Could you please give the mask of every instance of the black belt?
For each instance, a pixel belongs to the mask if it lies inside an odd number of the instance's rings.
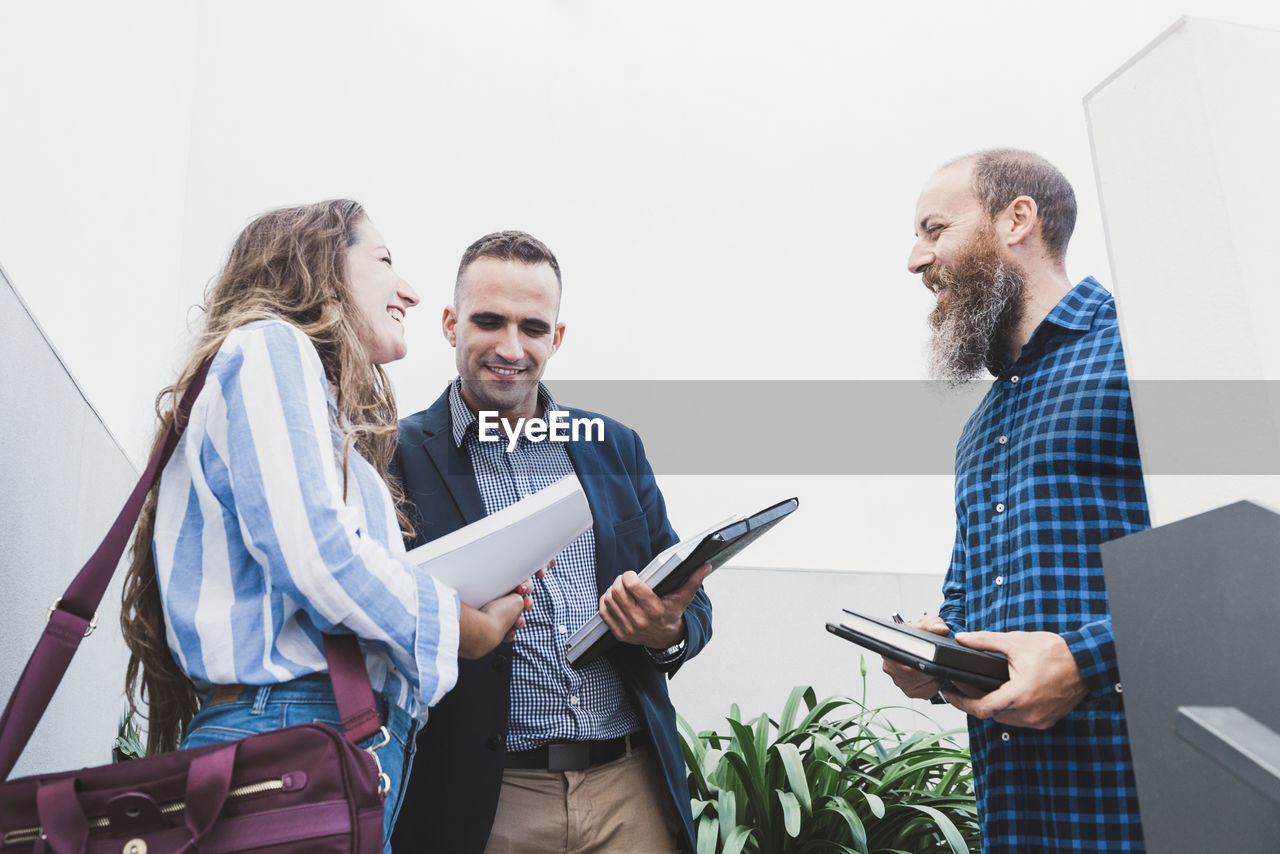
[[[552,771],[580,770],[617,760],[628,752],[628,746],[633,749],[650,743],[647,732],[641,731],[629,735],[609,740],[556,742],[527,750],[506,752],[503,767],[513,769],[540,769]]]

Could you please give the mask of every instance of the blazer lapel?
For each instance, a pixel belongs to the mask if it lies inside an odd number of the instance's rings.
[[[423,445],[428,457],[448,487],[446,492],[453,500],[458,510],[468,525],[485,517],[484,506],[470,461],[457,447],[449,433],[438,433],[424,440]]]
[[[470,460],[453,441],[447,392],[425,412],[421,423],[422,431],[421,446],[428,460],[435,468],[441,480],[446,486],[444,492],[452,501],[466,524],[473,523],[485,517],[485,510]],[[445,496],[419,494],[412,497],[418,502],[442,501]],[[423,512],[424,519],[433,514]]]

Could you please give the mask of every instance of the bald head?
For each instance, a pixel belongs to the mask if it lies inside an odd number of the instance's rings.
[[[1035,201],[1041,239],[1049,256],[1059,261],[1063,260],[1076,223],[1077,205],[1073,188],[1060,171],[1042,157],[1029,151],[1011,148],[987,149],[963,156],[943,166],[939,171],[967,170],[972,191],[989,217],[993,218],[1006,209],[1012,201],[1020,196],[1027,196]]]

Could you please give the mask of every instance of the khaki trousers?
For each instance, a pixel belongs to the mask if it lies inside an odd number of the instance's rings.
[[[643,745],[614,761],[581,771],[561,771],[505,769],[496,817],[484,854],[656,854],[675,854],[679,821],[652,748]]]

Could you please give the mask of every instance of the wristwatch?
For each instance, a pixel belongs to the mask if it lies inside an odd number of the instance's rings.
[[[660,653],[660,657],[665,659],[674,657],[684,652],[687,646],[687,638],[682,638],[677,643],[667,648]]]

